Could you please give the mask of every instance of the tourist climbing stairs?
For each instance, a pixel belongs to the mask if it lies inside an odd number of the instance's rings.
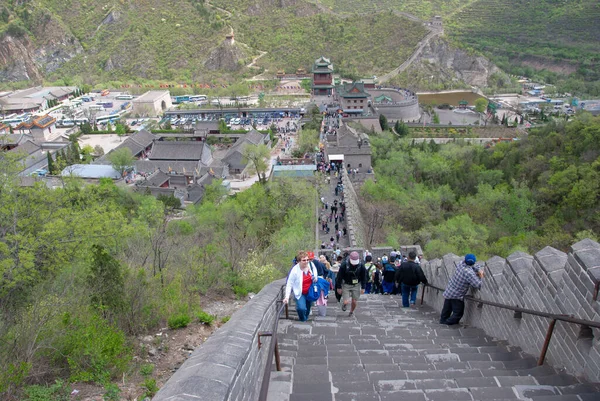
[[[438,323],[439,314],[427,306],[402,308],[400,296],[362,295],[353,317],[341,310],[331,294],[326,317],[315,316],[318,310],[313,310],[309,322],[299,322],[294,312],[294,302],[289,303],[290,320],[280,320],[278,338],[282,367],[282,372],[272,371],[268,399],[274,401],[437,401],[520,400],[543,401],[600,401],[600,384],[585,382],[545,365],[538,367],[536,358],[505,342],[489,337],[480,329],[461,326],[446,326]]]

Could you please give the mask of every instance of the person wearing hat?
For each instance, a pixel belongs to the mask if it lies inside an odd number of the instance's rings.
[[[482,285],[482,279],[484,275],[482,267],[476,263],[476,256],[473,254],[466,254],[464,260],[457,265],[455,273],[451,278],[443,295],[445,299],[440,319],[440,324],[453,325],[459,323],[464,313],[464,298],[470,287],[480,289]]]
[[[338,294],[342,294],[342,310],[346,311],[348,303],[351,303],[351,308],[349,314],[350,317],[354,315],[358,299],[360,298],[361,293],[364,293],[367,280],[367,274],[365,266],[361,261],[358,252],[352,251],[349,256],[342,264],[338,273],[336,283],[336,290]]]

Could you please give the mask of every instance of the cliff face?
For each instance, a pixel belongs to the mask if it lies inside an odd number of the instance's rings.
[[[37,82],[41,81],[43,75],[34,59],[35,48],[29,39],[25,36],[16,38],[6,35],[0,39],[0,81],[16,81],[31,80]]]
[[[501,70],[497,67],[485,57],[472,55],[461,49],[452,48],[445,40],[439,39],[433,39],[424,48],[421,54],[413,64],[411,68],[415,68],[429,72],[439,74],[445,79],[462,81],[472,86],[483,87],[488,86],[490,78],[493,74],[503,74]]]
[[[65,63],[83,51],[81,44],[67,29],[49,15],[44,15],[38,19],[32,32],[35,41],[23,32],[7,33],[0,38],[0,81],[14,81],[31,80],[38,83],[47,74],[53,72]]]
[[[245,52],[235,44],[222,43],[221,45],[211,50],[204,64],[207,70],[213,71],[218,70],[233,72],[239,70],[242,66],[241,62],[245,57]]]

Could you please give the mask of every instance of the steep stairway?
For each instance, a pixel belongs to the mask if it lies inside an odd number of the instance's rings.
[[[332,294],[326,317],[317,317],[315,308],[308,322],[298,322],[293,303],[290,303],[290,320],[281,320],[279,326],[279,345],[283,372],[272,371],[268,399],[272,401],[458,401],[524,400],[539,401],[600,401],[600,383],[588,383],[547,366],[536,367],[536,358],[505,342],[489,337],[480,329],[458,326],[445,326],[438,323],[439,313],[426,306],[402,308],[400,296],[362,295],[354,317],[348,317],[348,312],[342,312]]]

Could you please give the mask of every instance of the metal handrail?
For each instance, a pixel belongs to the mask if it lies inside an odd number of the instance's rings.
[[[286,317],[287,315],[287,305],[283,304],[284,290],[285,286],[282,286],[275,304],[279,305],[277,311],[272,330],[271,332],[258,332],[258,346],[261,347],[260,337],[267,336],[271,337],[271,341],[269,345],[266,364],[263,375],[259,396],[259,401],[266,401],[269,387],[271,371],[271,363],[273,355],[275,356],[277,372],[281,370],[277,337],[278,325],[281,315],[284,309],[286,310]]]
[[[556,321],[563,321],[569,323],[592,327],[600,329],[600,322],[599,322],[576,318],[572,316],[556,314],[518,307],[519,306],[512,306],[469,296],[465,296],[464,299],[470,301],[512,311],[521,314],[527,314],[552,319],[549,324],[544,344],[542,348],[540,356],[538,360],[538,366],[543,365],[545,358],[554,329]],[[429,284],[424,284],[421,297],[421,306],[424,302],[425,288],[428,287],[442,292],[446,289]]]

